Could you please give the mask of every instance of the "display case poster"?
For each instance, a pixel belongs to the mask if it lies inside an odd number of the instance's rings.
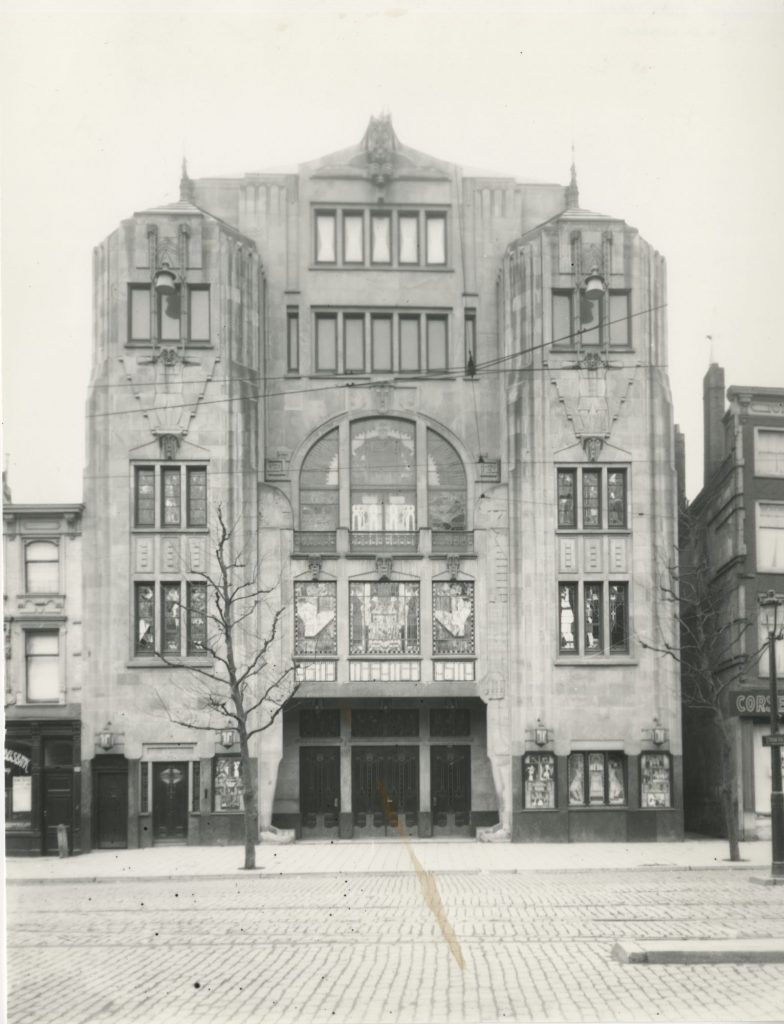
[[[32,778],[29,776],[14,776],[12,784],[12,797],[13,805],[11,809],[13,813],[31,812],[32,796]]]

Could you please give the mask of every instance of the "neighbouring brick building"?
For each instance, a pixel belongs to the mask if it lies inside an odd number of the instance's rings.
[[[286,610],[274,660],[295,663],[299,692],[272,727],[254,740],[262,825],[294,829],[298,836],[353,837],[408,833],[422,837],[477,834],[489,840],[635,840],[682,836],[680,707],[677,669],[638,641],[674,633],[672,613],[657,595],[656,568],[671,557],[676,535],[676,494],[671,406],[667,374],[665,261],[622,220],[581,210],[576,185],[536,184],[470,172],[403,145],[386,117],[373,119],[359,144],[284,172],[182,180],[180,201],[134,214],[95,249],[95,337],[88,414],[84,531],[85,687],[82,722],[83,832],[96,846],[230,842],[242,835],[236,752],[217,731],[186,730],[158,712],[160,694],[173,694],[189,666],[199,668],[204,596],[198,573],[209,563],[216,505],[237,525],[236,543],[278,587]]]

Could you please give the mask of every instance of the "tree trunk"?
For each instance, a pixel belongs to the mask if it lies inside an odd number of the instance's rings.
[[[243,790],[244,818],[244,846],[245,854],[244,869],[251,870],[256,868],[255,849],[258,838],[258,806],[256,782],[251,761],[247,734],[244,721],[240,721],[239,725],[241,760],[241,770]]]
[[[729,846],[729,861],[740,861],[738,811],[737,784],[738,780],[736,752],[730,723],[725,720],[719,710],[716,718],[718,729],[721,751],[720,763],[721,769],[721,793],[725,824]]]

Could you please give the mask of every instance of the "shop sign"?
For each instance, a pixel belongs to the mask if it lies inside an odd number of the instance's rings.
[[[6,762],[21,768],[25,771],[29,771],[30,762],[30,758],[16,751],[5,748],[5,762]]]
[[[735,713],[739,715],[770,715],[770,691],[752,691],[750,692],[735,692],[733,700],[733,708]],[[779,715],[784,715],[784,693],[778,693],[778,709]]]
[[[773,735],[762,736],[762,742],[764,747],[784,747],[784,734],[773,734]]]

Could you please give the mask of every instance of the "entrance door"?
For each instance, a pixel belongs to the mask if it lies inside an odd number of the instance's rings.
[[[188,806],[188,762],[177,763],[153,763],[153,840],[158,843],[184,843],[187,838]]]
[[[433,814],[433,835],[468,835],[472,834],[470,818],[471,796],[471,748],[467,745],[447,746],[433,745],[431,749],[431,791]]]
[[[96,846],[101,849],[127,848],[127,772],[111,772],[99,771],[95,775],[96,833],[95,840]]]
[[[316,747],[301,747],[300,752],[300,806],[303,837],[330,836],[337,835],[339,822],[340,800],[340,748],[336,746],[318,746]]]
[[[41,834],[43,854],[56,854],[58,850],[57,825],[67,826],[69,852],[73,850],[73,740],[69,737],[48,737],[43,739],[43,766],[41,776],[41,805],[42,823]]]
[[[401,831],[408,835],[417,835],[419,792],[419,748],[415,746],[377,746],[373,747],[353,747],[352,752],[352,804],[354,816],[355,835],[368,836],[399,835]]]

